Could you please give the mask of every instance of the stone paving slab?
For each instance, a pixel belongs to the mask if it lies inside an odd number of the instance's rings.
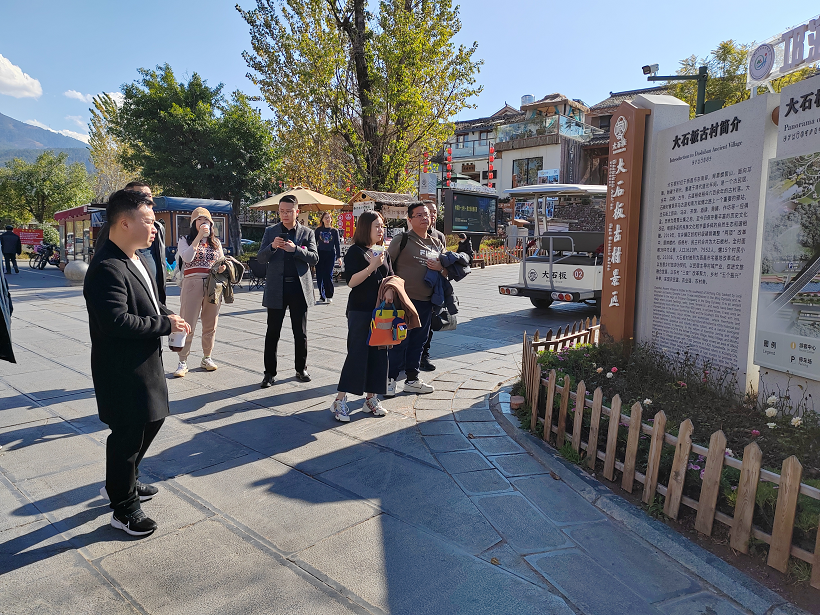
[[[562,481],[557,481],[548,475],[541,475],[515,479],[511,481],[515,488],[520,492],[554,523],[558,525],[602,521],[607,517],[597,509],[590,505]]]
[[[453,474],[464,472],[470,472],[478,470],[492,469],[492,465],[477,451],[466,451],[464,452],[442,453],[437,454],[436,457],[441,465],[448,473]]]
[[[541,574],[579,609],[588,615],[659,615],[659,611],[626,586],[618,581],[592,559],[579,551],[572,549],[545,554],[533,555],[526,558]]]
[[[473,500],[491,523],[513,549],[522,554],[548,551],[572,546],[572,542],[567,537],[520,494],[502,494],[477,497]]]
[[[501,436],[506,434],[501,427],[495,422],[466,422],[462,421],[458,423],[458,427],[465,435],[470,434],[477,437],[492,436]]]
[[[251,528],[282,551],[288,553],[303,549],[349,526],[366,520],[379,512],[373,506],[320,482],[276,461],[256,456],[227,462],[208,470],[176,478],[175,482],[190,492],[195,493],[210,507]]]
[[[339,534],[300,554],[300,558],[338,583],[350,588],[369,603],[385,612],[394,614],[445,613],[455,615],[496,615],[503,613],[522,615],[571,615],[571,611],[561,599],[485,561],[472,557],[386,514]],[[336,553],[346,553],[344,561],[331,556]]]
[[[658,606],[659,610],[667,615],[743,615],[745,612],[737,608],[720,597],[706,592],[674,601]]]
[[[431,421],[418,422],[418,429],[423,436],[440,435],[457,434],[461,433],[457,423],[452,420],[435,420]]]
[[[425,436],[424,439],[427,445],[433,453],[437,453],[466,450],[473,450],[473,446],[467,438],[461,434],[448,434],[444,435],[439,435]]]
[[[453,478],[467,495],[481,495],[485,494],[512,491],[510,483],[495,469],[482,470],[453,474]]]
[[[505,476],[510,477],[523,476],[537,474],[544,474],[548,471],[538,461],[528,454],[524,453],[492,457],[490,460],[501,472]]]
[[[40,558],[0,575],[0,610],[6,615],[33,615],[67,613],[81,613],[85,615],[134,615],[136,611],[126,598],[107,582],[74,550],[50,553],[42,551],[38,552]]]
[[[0,430],[0,465],[7,477],[14,481],[19,481],[70,468],[76,468],[98,460],[102,452],[98,443],[88,436],[80,435],[65,422],[58,422],[53,419],[47,419]],[[48,463],[42,463],[47,459]]]
[[[462,422],[479,422],[483,421],[494,422],[494,418],[491,411],[487,409],[473,408],[469,408],[465,409],[457,410],[453,412],[456,421]]]
[[[212,520],[192,525],[179,532],[154,539],[141,541],[131,549],[104,558],[98,563],[107,574],[118,579],[124,590],[148,612],[157,614],[182,615],[186,614],[265,613],[288,615],[341,614],[357,612],[344,598],[322,589],[283,563],[271,558],[270,554],[240,538],[218,521]],[[178,554],[188,552],[204,555],[181,562]]]
[[[658,602],[700,590],[700,586],[674,566],[670,565],[668,558],[662,556],[654,549],[618,528],[608,521],[567,528],[565,532],[603,567],[650,603]]]
[[[485,455],[498,455],[519,453],[523,453],[524,449],[508,436],[478,437],[472,440],[476,448]]]
[[[355,466],[346,466],[329,471],[320,475],[321,480],[373,501],[385,511],[408,523],[426,528],[440,535],[474,553],[480,552],[499,541],[500,537],[446,473],[386,452],[365,459]]]

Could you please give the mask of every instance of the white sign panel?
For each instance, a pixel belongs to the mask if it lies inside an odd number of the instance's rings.
[[[753,291],[756,282],[755,255],[763,165],[764,137],[768,97],[756,98],[698,118],[658,133],[655,155],[657,173],[651,202],[654,248],[651,283],[651,292],[643,291],[639,300],[652,303],[652,338],[668,353],[688,351],[703,361],[724,367],[741,369],[743,379],[749,367],[749,341]]]
[[[422,195],[435,195],[437,192],[437,187],[438,175],[435,173],[420,173],[419,194]]]
[[[358,218],[360,215],[366,211],[370,211],[374,210],[375,206],[375,202],[371,201],[365,201],[361,202],[354,203],[353,208],[354,217]]]
[[[781,101],[779,113],[777,156],[782,158],[820,150],[820,76],[815,76],[784,88],[781,93]]]

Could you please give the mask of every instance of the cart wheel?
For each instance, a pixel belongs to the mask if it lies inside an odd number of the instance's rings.
[[[539,309],[546,309],[551,306],[552,300],[550,299],[544,299],[531,297],[530,300],[533,306]]]

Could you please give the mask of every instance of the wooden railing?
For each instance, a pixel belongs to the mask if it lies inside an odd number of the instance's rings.
[[[585,465],[594,472],[598,461],[603,462],[602,473],[607,480],[614,481],[616,470],[621,472],[621,487],[631,493],[636,482],[643,484],[642,499],[644,503],[653,503],[656,493],[665,496],[664,515],[676,520],[681,504],[696,511],[695,530],[711,536],[714,520],[730,527],[730,546],[737,551],[748,554],[750,536],[770,545],[767,564],[785,574],[790,555],[812,565],[811,586],[820,589],[820,527],[813,553],[791,544],[799,494],[820,500],[820,489],[801,483],[803,465],[793,455],[784,461],[779,475],[761,468],[762,452],[755,442],[745,447],[742,460],[726,455],[726,436],[719,430],[711,435],[708,448],[692,443],[693,425],[689,418],[680,424],[677,437],[666,432],[667,417],[663,411],[656,412],[650,425],[641,421],[644,409],[640,403],[634,403],[628,416],[621,413],[621,398],[616,394],[608,408],[602,404],[602,388],[597,388],[589,400],[583,380],[572,390],[570,376],[565,376],[560,386],[554,369],[544,379],[536,352],[541,348],[558,349],[584,340],[597,342],[599,331],[591,325],[579,332],[574,325],[571,333],[557,336],[541,341],[536,333],[533,339],[523,334],[522,378],[526,389],[525,398],[531,410],[530,428],[534,433],[539,422],[544,425],[543,438],[548,442],[555,433],[555,444],[560,450],[568,439],[575,453],[586,451]],[[770,482],[779,485],[772,534],[752,525],[759,482]],[[724,465],[741,470],[733,517],[716,510],[720,489],[721,474]],[[704,456],[706,461],[699,498],[695,499],[683,495],[687,467],[691,453]],[[668,485],[658,484],[661,455],[665,445],[674,447],[675,452]],[[641,434],[651,437],[645,475],[635,470]],[[627,443],[623,459],[616,458],[619,430],[627,430]],[[608,417],[608,429],[601,449],[600,429],[602,416]],[[584,416],[589,411],[590,423],[585,442],[583,431]],[[539,417],[539,400],[544,400],[545,417]],[[555,417],[554,402],[556,394],[560,395],[559,409]],[[567,435],[568,417],[571,417],[571,432]]]

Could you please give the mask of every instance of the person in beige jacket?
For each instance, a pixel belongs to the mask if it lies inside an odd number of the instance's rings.
[[[190,351],[197,321],[201,318],[202,328],[201,336],[203,355],[200,367],[208,371],[215,371],[218,367],[211,357],[214,345],[219,309],[222,301],[213,304],[208,301],[207,284],[211,269],[216,262],[225,256],[220,242],[216,235],[213,220],[207,209],[199,207],[192,212],[190,230],[187,236],[180,238],[177,253],[183,264],[183,279],[180,298],[180,316],[191,325],[191,332],[187,337],[183,348],[179,353],[179,363],[173,374],[176,377],[184,377],[188,371],[187,361]],[[221,265],[220,272],[225,270],[225,265]]]

